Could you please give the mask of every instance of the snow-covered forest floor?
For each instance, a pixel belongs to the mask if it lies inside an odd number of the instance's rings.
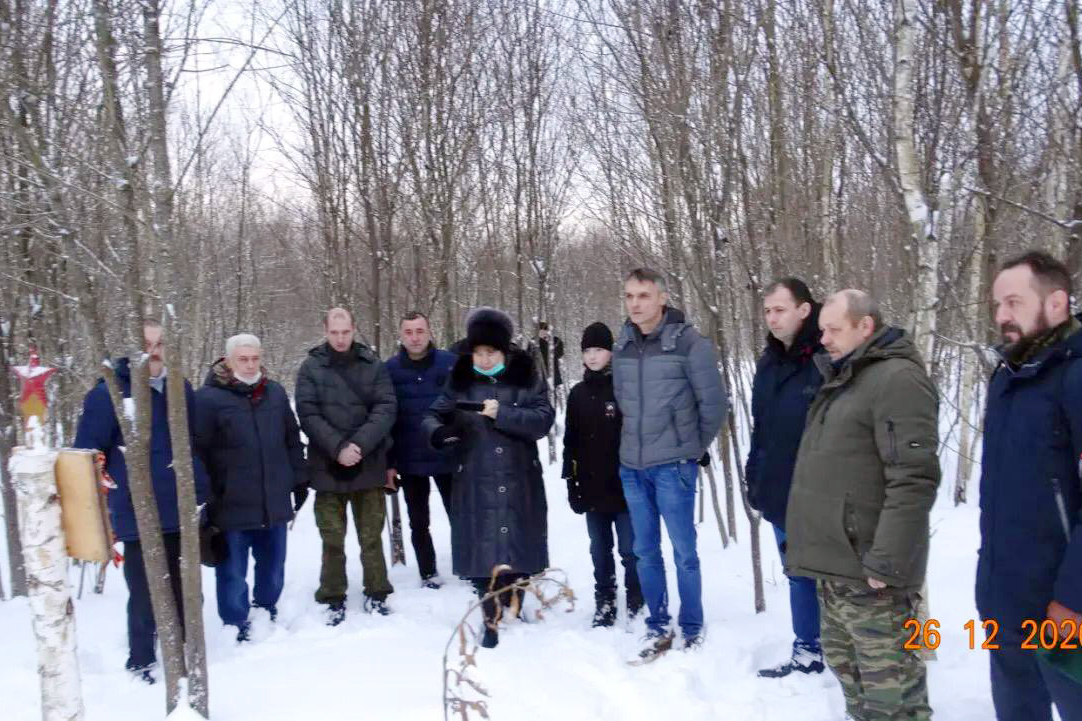
[[[739,542],[724,551],[709,506],[699,533],[708,639],[700,653],[673,652],[644,668],[627,666],[642,632],[642,621],[630,628],[591,630],[592,574],[584,519],[569,511],[558,465],[547,468],[551,563],[565,570],[578,599],[573,613],[549,614],[543,622],[513,623],[504,630],[498,648],[480,651],[475,676],[491,693],[489,708],[493,721],[517,719],[604,721],[733,719],[739,721],[839,721],[845,716],[840,690],[832,676],[767,680],[756,678],[756,669],[784,660],[791,642],[787,589],[768,524],[760,529],[764,552],[767,612],[754,614],[747,522],[740,511]],[[441,718],[441,657],[450,633],[474,596],[468,585],[450,577],[449,527],[437,494],[432,490],[433,533],[446,586],[437,591],[421,588],[406,528],[408,565],[391,570],[394,615],[383,619],[361,612],[361,572],[355,536],[349,543],[350,596],[346,623],[328,629],[312,596],[318,581],[321,547],[309,500],[289,536],[286,584],[276,625],[256,614],[254,642],[240,647],[216,615],[213,572],[203,569],[212,717],[220,721],[337,720],[373,719],[433,721]],[[942,623],[942,643],[930,668],[930,696],[937,718],[949,721],[986,721],[992,716],[986,652],[969,649],[964,623],[975,616],[973,589],[978,537],[976,501],[955,509],[946,478],[934,511],[929,586],[931,614]],[[148,687],[126,674],[125,586],[120,570],[110,568],[103,596],[91,593],[92,579],[76,607],[81,674],[88,721],[143,721],[164,716],[163,684]],[[0,603],[4,674],[0,674],[1,717],[20,721],[40,718],[36,657],[26,600]],[[665,542],[671,596],[676,596],[670,549]]]

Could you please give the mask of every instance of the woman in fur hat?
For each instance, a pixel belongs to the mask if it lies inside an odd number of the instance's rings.
[[[461,355],[442,394],[426,415],[425,424],[432,446],[453,454],[456,460],[452,493],[452,553],[454,574],[472,580],[480,596],[488,591],[494,567],[505,564],[514,571],[495,580],[497,589],[520,577],[540,572],[548,566],[547,535],[547,505],[536,441],[544,437],[554,421],[554,410],[548,399],[546,383],[528,354],[512,347],[513,324],[507,313],[488,308],[470,314],[466,340],[469,352]],[[485,602],[486,631],[481,645],[496,646],[495,602]]]

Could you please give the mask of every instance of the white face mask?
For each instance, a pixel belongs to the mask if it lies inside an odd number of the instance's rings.
[[[262,376],[261,372],[257,372],[253,377],[247,378],[234,374],[235,378],[242,383],[249,385],[252,385],[256,383],[260,380]]]

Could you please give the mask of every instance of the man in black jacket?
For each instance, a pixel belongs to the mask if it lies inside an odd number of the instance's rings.
[[[224,624],[238,627],[237,642],[248,641],[250,605],[265,609],[273,621],[277,614],[276,605],[284,585],[287,525],[307,497],[306,471],[298,425],[283,386],[267,378],[261,363],[261,341],[252,334],[237,334],[226,341],[226,356],[214,363],[201,389],[197,393],[194,448],[208,470],[212,496],[208,507],[210,523],[221,531],[228,552],[215,568],[218,612]],[[249,553],[255,558],[255,582],[250,604],[247,574]]]
[[[391,613],[385,601],[394,590],[388,579],[381,534],[386,512],[384,496],[390,435],[398,411],[395,390],[387,368],[369,347],[353,340],[356,330],[352,315],[342,307],[329,310],[325,319],[326,341],[310,351],[299,371],[296,386],[296,405],[300,423],[309,440],[308,455],[309,480],[316,493],[314,512],[323,542],[322,569],[315,601],[328,605],[328,623],[335,626],[344,619],[347,588],[345,547],[346,511],[351,506],[360,543],[364,579],[365,611],[385,615]]]
[[[582,337],[581,346],[586,369],[584,380],[573,388],[569,396],[564,441],[562,477],[567,481],[569,502],[574,513],[585,513],[595,580],[595,611],[593,627],[613,626],[617,615],[615,565],[612,553],[614,526],[618,540],[618,551],[624,567],[628,615],[632,618],[638,614],[644,604],[633,549],[634,535],[619,473],[619,449],[622,419],[613,390],[611,362],[613,341],[612,331],[603,323],[598,322],[586,327]]]
[[[552,334],[547,322],[541,321],[537,323],[538,335],[531,345],[531,351],[536,353],[540,361],[540,367],[546,379],[552,379],[552,388],[559,388],[563,383],[561,369],[564,352],[564,345],[562,339]],[[551,369],[552,373],[550,377],[550,367],[554,359],[555,364]],[[553,345],[550,350],[550,337]]]
[[[823,350],[819,342],[818,307],[804,282],[796,278],[784,278],[769,285],[764,296],[764,314],[769,331],[766,348],[758,363],[752,393],[753,430],[745,474],[749,501],[772,524],[783,563],[786,551],[785,514],[794,467],[808,408],[823,379],[812,358]],[[795,671],[803,673],[822,673],[824,666],[820,637],[819,607],[814,579],[794,576],[789,579],[792,622],[795,638],[790,660],[777,666],[760,670],[759,676],[771,678],[784,677]]]

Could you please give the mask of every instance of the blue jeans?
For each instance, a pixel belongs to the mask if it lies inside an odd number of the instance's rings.
[[[625,571],[625,587],[629,611],[633,613],[642,606],[643,600],[637,572],[633,544],[634,536],[630,515],[627,511],[614,513],[591,511],[585,513],[595,579],[595,604],[599,609],[605,602],[615,607],[616,591],[616,569],[612,551],[614,543],[613,530],[615,525],[617,540],[617,549]]]
[[[701,634],[703,619],[700,564],[696,548],[696,531],[694,523],[694,505],[698,467],[694,461],[683,461],[636,470],[621,466],[620,475],[634,530],[634,551],[637,558],[637,569],[644,597],[650,612],[646,624],[651,633],[667,632],[670,624],[665,570],[661,550],[661,519],[663,519],[674,551],[680,606],[678,621],[685,638]]]
[[[821,652],[820,635],[820,611],[815,579],[798,576],[789,576],[790,603],[793,629],[795,637],[795,645],[800,645],[807,650],[817,653]],[[784,566],[786,551],[786,535],[783,528],[772,524],[781,559]]]
[[[247,623],[250,605],[247,578],[249,551],[255,561],[255,579],[252,600],[257,606],[274,609],[283,589],[287,540],[287,526],[284,522],[265,529],[222,531],[228,551],[227,556],[215,569],[218,612],[223,624],[244,627]]]

